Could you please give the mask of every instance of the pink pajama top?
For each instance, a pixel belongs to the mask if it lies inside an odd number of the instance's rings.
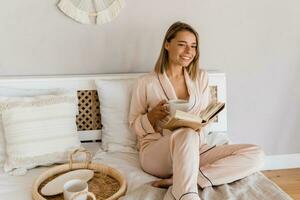
[[[170,100],[177,99],[175,91],[166,73],[160,74],[153,72],[140,77],[137,81],[134,87],[132,96],[130,109],[129,116],[129,125],[132,130],[137,134],[138,140],[138,148],[141,151],[150,143],[159,139],[163,136],[166,131],[161,128],[163,124],[169,120],[169,115],[163,119],[158,121],[155,125],[155,127],[152,126],[147,117],[147,112],[151,111],[161,100]],[[184,75],[189,96],[189,112],[200,116],[200,112],[205,109],[208,104],[210,100],[210,93],[208,85],[208,76],[207,72],[203,70],[198,70],[200,71],[195,82],[191,79],[186,71],[184,71]],[[202,145],[204,142],[204,135],[200,134],[200,138]]]

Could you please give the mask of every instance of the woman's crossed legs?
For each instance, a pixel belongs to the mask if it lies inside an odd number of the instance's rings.
[[[245,177],[259,170],[263,162],[263,152],[258,146],[249,144],[244,144],[224,145],[212,147],[208,147],[208,145],[200,145],[199,133],[187,128],[183,128],[175,131],[172,134],[164,136],[160,139],[150,144],[140,155],[142,168],[147,172],[163,179],[155,182],[152,185],[156,187],[168,187],[173,184],[172,192],[175,198],[179,199],[188,193],[192,193],[191,196],[197,193],[197,183],[202,188],[214,185],[219,185],[235,181]]]

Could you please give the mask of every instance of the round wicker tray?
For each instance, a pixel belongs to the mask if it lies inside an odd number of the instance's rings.
[[[32,194],[32,198],[35,200],[63,200],[63,196],[62,194],[49,197],[42,196],[40,193],[41,187],[51,180],[59,175],[73,170],[82,169],[88,169],[93,170],[95,174],[93,178],[88,182],[90,192],[94,193],[98,200],[115,200],[124,195],[126,191],[127,185],[126,181],[120,172],[113,168],[99,163],[90,163],[91,158],[90,154],[87,150],[83,149],[76,149],[70,156],[70,160],[69,164],[65,164],[56,166],[51,168],[45,172],[40,175],[35,181],[33,185]],[[86,161],[83,163],[73,163],[73,156],[79,152],[86,153]],[[106,194],[103,194],[103,187],[106,192]]]

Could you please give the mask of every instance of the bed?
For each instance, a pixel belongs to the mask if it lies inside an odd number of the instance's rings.
[[[143,74],[103,74],[101,75],[85,75],[21,77],[0,77],[0,88],[13,88],[16,90],[5,90],[0,94],[3,96],[24,90],[37,90],[66,89],[71,90],[76,92],[78,97],[79,113],[77,113],[76,120],[77,133],[83,147],[84,147],[93,153],[93,162],[103,163],[119,170],[125,177],[128,183],[127,194],[120,199],[124,200],[147,199],[145,200],[162,199],[167,190],[152,187],[151,182],[156,178],[144,172],[140,167],[138,159],[138,153],[135,149],[134,134],[124,131],[127,121],[126,122],[131,89],[135,79]],[[209,187],[199,191],[201,199],[273,199],[292,199],[286,194],[280,188],[260,173],[256,173],[242,180],[216,187]],[[31,169],[23,176],[13,176],[0,169],[0,199],[28,200],[32,199],[31,194],[31,189],[33,182],[37,176],[50,167],[39,167]],[[222,145],[230,142],[227,136],[227,126],[226,109],[206,131],[207,142],[211,145]],[[209,72],[211,95],[220,101],[226,102],[226,83],[225,74],[221,73]],[[115,124],[110,123],[114,121]]]

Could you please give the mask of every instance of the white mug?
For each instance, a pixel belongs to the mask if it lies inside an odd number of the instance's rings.
[[[93,200],[96,200],[96,198],[94,194],[90,192],[88,192],[88,185],[86,182],[79,179],[72,179],[72,180],[65,182],[63,190],[64,200],[87,200],[88,195],[89,196],[93,198]]]
[[[188,111],[189,107],[189,102],[187,100],[183,100],[178,99],[174,100],[170,100],[168,101],[169,107],[168,105],[170,114],[172,116],[174,115],[176,110],[186,111],[184,112]]]

